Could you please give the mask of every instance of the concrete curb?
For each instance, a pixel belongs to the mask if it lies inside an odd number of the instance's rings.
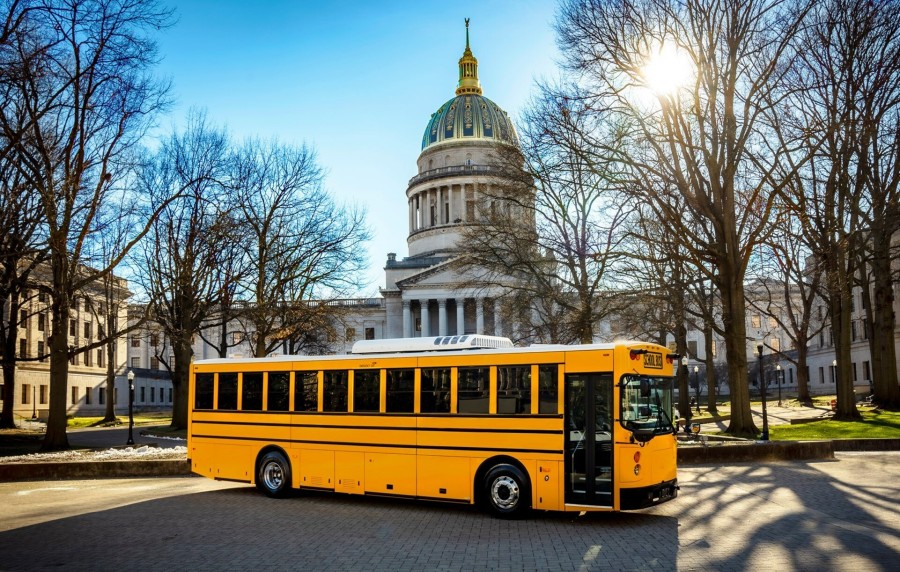
[[[18,463],[0,464],[0,482],[32,480],[51,480],[76,479],[151,477],[186,476],[191,475],[189,460],[151,460],[79,462]]]
[[[825,459],[834,459],[834,449],[832,441],[820,441],[762,442],[754,442],[707,446],[680,446],[677,450],[677,462],[684,465],[713,463],[722,464],[741,462],[755,462]]]

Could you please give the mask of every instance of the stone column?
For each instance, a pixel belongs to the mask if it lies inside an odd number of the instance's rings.
[[[402,313],[403,337],[408,338],[412,337],[411,312],[411,300],[402,300],[402,307],[403,315]]]
[[[456,298],[456,335],[463,335],[465,332],[465,318],[464,314],[465,298]]]
[[[447,299],[438,299],[439,316],[438,333],[439,336],[447,336]]]
[[[430,327],[428,307],[429,299],[420,300],[421,337],[428,337],[430,334]]]
[[[494,335],[498,336],[502,336],[503,326],[500,313],[501,313],[501,305],[499,300],[495,298],[494,303]]]
[[[484,334],[484,315],[483,298],[476,298],[476,334]]]

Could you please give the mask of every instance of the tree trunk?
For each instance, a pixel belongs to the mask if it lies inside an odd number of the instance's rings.
[[[53,287],[51,310],[51,334],[49,339],[50,351],[50,380],[49,412],[45,437],[42,442],[41,451],[65,450],[69,448],[67,437],[67,405],[69,352],[68,341],[68,325],[70,310],[70,305],[63,277],[67,271],[67,263],[53,262]],[[54,258],[59,255],[54,252]]]
[[[188,409],[191,405],[188,401],[189,397],[189,387],[190,369],[192,362],[192,353],[191,338],[188,334],[185,339],[173,340],[175,359],[174,367],[172,371],[173,397],[173,407],[171,429],[187,429]]]
[[[874,303],[870,305],[872,310],[872,338],[870,346],[872,354],[872,380],[874,384],[874,399],[882,407],[893,409],[900,409],[900,387],[898,387],[898,377],[894,327],[896,318],[893,306],[894,300],[891,277],[890,258],[884,250],[889,250],[890,237],[877,237],[875,241],[876,247],[872,263],[874,290]]]
[[[105,406],[105,414],[103,422],[108,423],[116,422],[117,418],[115,412],[115,378],[116,356],[115,352],[116,344],[116,338],[111,338],[110,342],[106,344],[105,348],[107,357],[106,378],[107,400]],[[106,331],[110,333],[116,330],[109,329],[109,323]]]
[[[845,271],[841,266],[847,262],[847,252],[839,245],[833,245],[825,261],[826,283],[828,292],[831,323],[837,367],[835,384],[837,393],[836,400],[837,404],[834,418],[838,420],[856,420],[861,418],[856,406],[856,401],[853,389],[850,340],[850,305],[851,301],[850,278],[853,274]]]
[[[809,385],[807,359],[808,351],[806,343],[798,344],[796,366],[797,373],[798,395],[797,399],[802,404],[808,406],[812,406],[812,400],[809,391]]]
[[[728,381],[731,393],[731,418],[726,433],[734,436],[756,438],[758,431],[751,414],[748,374],[744,296],[743,282],[736,280],[725,287],[722,293],[723,306],[728,309],[723,312],[723,324],[725,336],[726,360],[728,367]]]
[[[707,388],[708,403],[706,408],[709,413],[717,414],[717,398],[716,375],[714,357],[712,354],[713,330],[711,325],[705,323],[703,332],[704,336],[706,350],[704,359]]]
[[[7,319],[7,326],[4,332],[2,368],[3,372],[3,407],[0,416],[0,428],[15,429],[14,408],[16,361],[16,340],[18,336],[18,314],[20,306],[17,295],[10,295],[9,311],[5,312],[7,304],[3,303],[3,314],[0,319]]]

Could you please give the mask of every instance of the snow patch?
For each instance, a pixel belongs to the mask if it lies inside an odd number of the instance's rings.
[[[86,462],[120,460],[166,460],[170,459],[181,460],[186,459],[187,447],[179,446],[167,448],[144,446],[136,447],[114,448],[103,450],[75,450],[47,453],[42,453],[5,457],[0,457],[0,463],[32,463],[55,462]]]

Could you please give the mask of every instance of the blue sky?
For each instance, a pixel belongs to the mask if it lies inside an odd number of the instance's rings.
[[[373,237],[367,247],[370,263],[369,284],[360,294],[373,296],[384,283],[383,267],[388,251],[407,256],[406,186],[416,169],[422,134],[432,113],[455,94],[459,60],[465,45],[464,18],[470,17],[470,46],[479,63],[479,75],[485,96],[496,102],[516,121],[532,94],[535,79],[556,76],[558,56],[552,26],[557,3],[551,0],[502,0],[442,2],[389,1],[282,2],[186,1],[177,3],[177,24],[160,35],[161,74],[172,78],[176,105],[160,122],[165,131],[181,123],[190,108],[205,109],[210,121],[227,127],[236,140],[257,136],[313,146],[327,174],[325,187],[340,201],[364,206]]]

